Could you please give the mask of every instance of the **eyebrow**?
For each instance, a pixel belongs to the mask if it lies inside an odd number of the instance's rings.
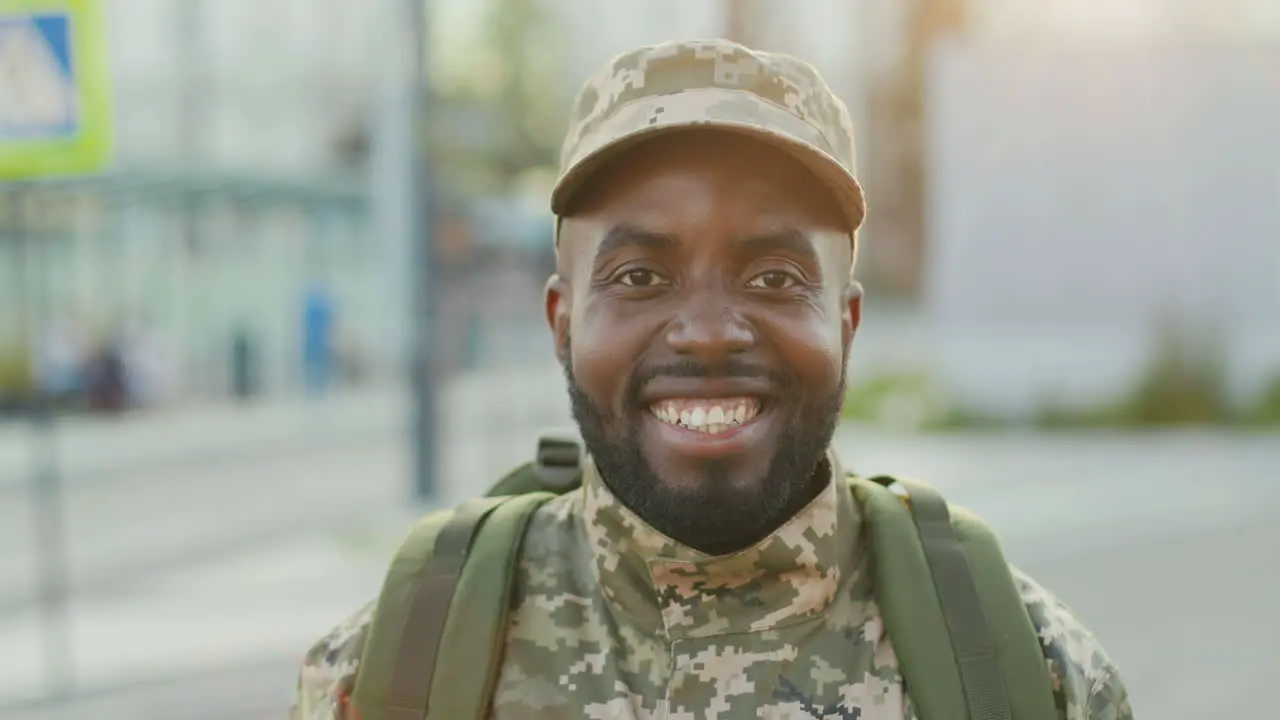
[[[609,229],[597,248],[594,259],[594,263],[597,267],[606,257],[622,249],[636,247],[644,248],[656,251],[669,251],[678,245],[678,239],[673,235],[645,230],[634,225],[620,224]]]
[[[755,256],[776,253],[790,255],[815,268],[821,269],[820,258],[805,233],[795,229],[786,229],[779,231],[750,236],[735,244],[734,253],[743,256]],[[627,248],[642,248],[654,251],[670,251],[678,246],[679,241],[675,235],[646,230],[630,224],[620,224],[609,229],[597,248],[593,262],[597,267],[611,254]]]
[[[820,268],[821,264],[817,253],[809,239],[804,233],[794,229],[788,229],[749,237],[737,244],[735,250],[741,254],[751,256],[778,253],[790,255],[815,268]]]

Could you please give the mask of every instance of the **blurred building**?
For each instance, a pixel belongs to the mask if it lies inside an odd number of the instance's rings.
[[[280,0],[268,12],[246,0],[132,0],[104,4],[108,21],[115,132],[115,163],[102,177],[58,179],[31,194],[25,252],[19,253],[13,240],[1,261],[13,267],[28,298],[5,305],[74,317],[101,342],[145,334],[169,352],[175,383],[187,394],[222,393],[232,385],[232,349],[237,338],[250,342],[263,389],[288,390],[300,384],[305,288],[318,282],[332,286],[344,344],[354,353],[378,350],[368,331],[392,303],[382,281],[387,261],[377,241],[368,192],[375,112],[394,70],[394,54],[383,51],[393,8],[387,4]],[[39,322],[28,312],[26,336],[39,337]],[[24,321],[12,316],[5,319],[11,327]]]
[[[1280,5],[1270,0],[1221,0],[1211,3],[1189,0],[1039,0],[1031,3],[1015,0],[977,0],[973,30],[984,37],[1031,41],[1039,44],[1047,41],[1124,42],[1181,41],[1273,42],[1280,37]]]
[[[231,351],[248,338],[265,390],[300,388],[304,297],[317,282],[333,292],[338,339],[363,366],[394,368],[401,356],[407,323],[406,260],[414,201],[406,192],[411,150],[407,1],[273,0],[269,13],[248,0],[133,0],[108,3],[117,129],[117,164],[108,177],[70,184],[76,200],[48,201],[32,215],[42,231],[49,312],[103,332],[144,332],[171,349],[173,373],[198,392],[222,392],[231,386]],[[683,36],[732,35],[762,48],[793,52],[813,61],[848,104],[860,129],[860,164],[872,211],[864,231],[863,275],[876,297],[937,304],[946,279],[995,253],[1007,241],[992,237],[962,262],[954,260],[955,227],[940,210],[1020,197],[1011,188],[1030,187],[1027,167],[981,186],[947,175],[957,163],[992,166],[963,148],[959,128],[973,137],[998,138],[1005,127],[1038,123],[1070,129],[1072,116],[988,116],[1023,79],[983,89],[980,74],[925,92],[940,71],[929,63],[935,45],[1006,49],[1001,61],[1031,48],[1061,47],[1065,53],[1109,46],[1266,46],[1280,41],[1280,6],[1272,0],[1091,0],[806,0],[802,2],[654,0],[605,6],[583,0],[441,0],[428,4],[427,62],[433,88],[433,149],[441,164],[438,188],[445,208],[473,225],[468,241],[493,253],[493,283],[529,288],[548,265],[545,197],[568,102],[588,73],[612,55],[636,44]],[[479,343],[456,357],[525,357],[524,348],[536,330],[514,332],[512,325],[540,323],[535,314],[492,308],[479,330],[454,317],[455,344]],[[0,248],[9,277],[32,276],[38,266],[30,253],[20,259],[12,242]],[[1047,135],[1028,138],[1025,153],[1057,159],[1073,143]],[[1054,253],[1026,248],[1021,272],[1031,279],[1054,270]],[[1238,100],[1274,90],[1265,78],[1235,76]],[[9,329],[16,325],[17,283],[10,283],[4,298]],[[1094,82],[1099,102],[1125,103],[1124,93]],[[1217,126],[1207,146],[1241,137],[1229,123]],[[1123,145],[1133,128],[1118,117],[1107,141]],[[1131,176],[1165,173],[1164,167],[1134,158]],[[1247,145],[1213,157],[1247,156]],[[1211,62],[1196,71],[1208,82]]]
[[[929,246],[925,300],[937,344],[931,356],[952,391],[972,405],[1026,416],[1042,401],[1077,407],[1098,406],[1133,389],[1163,349],[1156,341],[1167,331],[1176,331],[1184,348],[1223,369],[1228,394],[1244,403],[1280,376],[1280,209],[1280,148],[1273,137],[1280,124],[1280,89],[1273,68],[1280,67],[1280,46],[1167,45],[1157,48],[1040,48],[957,44],[938,58],[929,125]]]
[[[973,411],[1028,417],[1049,403],[1078,408],[1105,404],[1129,393],[1164,350],[1157,344],[1170,317],[1187,344],[1215,346],[1208,359],[1223,364],[1227,394],[1244,403],[1280,373],[1280,248],[1273,239],[1280,220],[1274,195],[1280,158],[1267,128],[1280,127],[1273,67],[1280,66],[1280,5],[1270,0],[1233,0],[1209,5],[1195,0],[1072,1],[946,0],[773,3],[754,2],[634,4],[603,14],[587,3],[560,0],[573,38],[571,86],[608,56],[638,42],[729,31],[756,46],[797,53],[814,62],[848,103],[860,130],[860,164],[872,211],[864,231],[863,278],[876,288],[872,299],[896,295],[923,306],[923,327],[888,333],[884,339],[924,351],[904,364],[938,376],[949,396]],[[902,369],[902,354],[890,352],[891,364]]]
[[[863,277],[884,294],[913,298],[920,294],[927,242],[925,215],[922,88],[929,47],[954,33],[977,43],[1014,41],[1020,44],[1179,41],[1249,42],[1280,39],[1280,5],[1270,0],[1238,0],[1209,4],[1193,0],[1117,0],[1113,2],[990,0],[814,0],[785,4],[748,0],[696,3],[664,1],[620,4],[603,13],[596,5],[578,0],[548,0],[561,8],[570,38],[566,78],[573,87],[604,59],[636,43],[658,41],[669,37],[732,34],[759,47],[799,54],[815,64],[849,106],[859,130],[861,172],[873,209],[864,231]]]
[[[117,118],[117,144],[121,165],[189,163],[210,167],[302,174],[349,169],[368,143],[370,107],[393,58],[384,45],[394,5],[385,2],[353,3],[340,0],[276,0],[268,10],[250,0],[132,0],[106,4],[111,30],[111,54]]]

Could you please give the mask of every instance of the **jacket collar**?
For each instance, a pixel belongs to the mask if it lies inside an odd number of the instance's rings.
[[[662,631],[671,640],[728,633],[757,632],[806,620],[822,613],[834,599],[858,552],[861,518],[835,454],[829,451],[820,470],[829,474],[826,488],[809,504],[773,533],[746,550],[723,556],[709,556],[670,539],[643,521],[610,492],[589,457],[584,464],[582,515],[598,581],[606,597],[647,631]]]

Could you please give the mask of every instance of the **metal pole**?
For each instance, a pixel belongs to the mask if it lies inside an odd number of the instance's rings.
[[[178,109],[177,134],[185,175],[190,179],[198,178],[202,167],[201,146],[212,103],[209,97],[212,90],[208,82],[208,48],[204,40],[205,0],[183,0],[174,6],[175,35],[180,41],[178,56],[181,69],[182,85],[177,94]],[[183,361],[186,378],[201,393],[208,389],[208,362],[202,344],[192,340],[202,336],[204,328],[195,328],[200,319],[199,294],[188,285],[181,297]],[[204,241],[200,220],[200,199],[189,187],[179,198],[179,218],[182,242],[188,258],[202,254]]]
[[[435,218],[434,197],[429,154],[426,145],[428,106],[431,101],[428,72],[425,65],[427,25],[426,0],[406,0],[409,24],[409,82],[411,146],[414,156],[411,164],[408,231],[410,268],[410,378],[413,395],[413,433],[414,473],[412,493],[415,500],[425,503],[433,500],[438,492],[439,450],[439,394],[440,380],[431,340],[436,310],[435,256],[431,222]]]
[[[35,521],[39,602],[42,619],[47,677],[51,696],[64,696],[72,691],[74,684],[74,652],[69,603],[69,564],[62,480],[58,465],[56,414],[53,400],[37,376],[31,418],[33,448],[31,492]],[[49,271],[46,248],[32,246],[27,219],[28,190],[20,187],[14,194],[15,222],[21,264],[33,256],[35,260],[30,282],[23,290],[32,294],[32,347],[39,348],[41,334],[49,318],[47,275]]]

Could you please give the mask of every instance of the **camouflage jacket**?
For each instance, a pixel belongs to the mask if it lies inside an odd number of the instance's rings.
[[[501,670],[491,709],[493,720],[560,718],[692,720],[696,718],[858,718],[862,720],[916,719],[874,596],[859,506],[844,483],[836,483],[778,531],[751,549],[726,557],[707,557],[659,534],[615,500],[589,464],[582,489],[551,501],[536,513],[526,539]],[[1104,649],[1066,606],[1024,574],[1014,573],[1041,638],[1061,720],[1131,720],[1127,692]],[[348,704],[372,610],[372,604],[343,623],[308,652],[299,680],[292,720],[342,720],[353,717]]]

